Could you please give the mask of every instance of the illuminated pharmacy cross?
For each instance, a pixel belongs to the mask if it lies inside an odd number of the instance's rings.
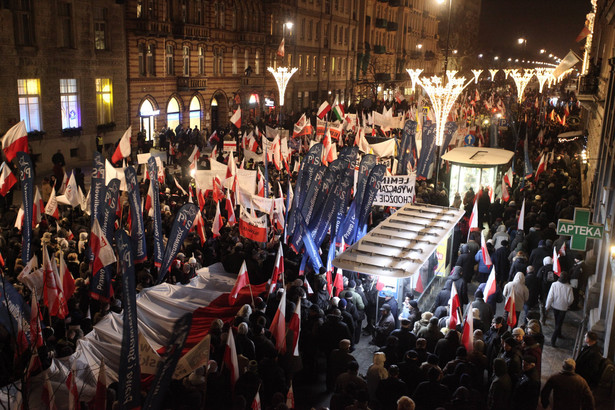
[[[589,223],[590,213],[589,209],[585,208],[575,208],[574,215],[574,221],[562,219],[558,220],[557,234],[571,236],[571,249],[575,250],[586,251],[587,239],[602,239],[604,227],[602,225]]]

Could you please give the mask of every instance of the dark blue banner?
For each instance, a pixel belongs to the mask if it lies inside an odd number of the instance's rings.
[[[298,217],[300,229],[301,230],[305,246],[306,252],[313,268],[316,273],[317,274],[321,273],[320,270],[323,266],[317,247],[313,239],[312,234],[307,226],[303,217],[299,212]]]
[[[105,160],[101,153],[96,151],[94,154],[94,158],[91,177],[90,198],[90,206],[91,226],[93,226],[94,220],[98,219],[101,222],[100,216],[102,213],[102,203],[106,192],[105,169]],[[87,251],[88,259],[93,260],[93,255],[91,254],[91,250],[88,246]]]
[[[133,256],[131,240],[123,229],[115,231],[115,237],[122,273],[122,296],[123,318],[123,328],[119,371],[118,398],[120,409],[132,409],[139,408],[141,403],[140,388],[140,379],[141,375],[140,368],[138,339],[135,268],[133,262]]]
[[[422,145],[417,167],[417,180],[430,179],[430,168],[433,163],[435,154],[435,147],[436,125],[427,121],[423,123],[422,138]]]
[[[198,206],[192,203],[187,203],[182,206],[176,216],[169,237],[165,251],[163,262],[159,271],[157,283],[161,283],[165,277],[170,267],[172,262],[179,251],[184,241],[194,222],[196,216],[199,211]]]
[[[18,152],[17,157],[19,166],[21,187],[22,189],[22,203],[24,211],[24,217],[22,225],[22,259],[24,264],[29,262],[32,256],[32,230],[33,208],[33,187],[34,173],[31,160],[29,155],[23,152]]]
[[[458,126],[459,125],[455,122],[450,121],[446,123],[444,133],[444,141],[442,146],[440,149],[440,156],[442,156],[446,152],[454,134],[457,130]]]
[[[115,178],[110,181],[106,188],[104,198],[101,204],[101,212],[99,215],[99,219],[102,232],[109,243],[113,243],[113,235],[120,190],[120,183],[119,179]],[[111,279],[115,265],[111,264],[104,267],[93,274],[91,285],[91,295],[95,300],[108,301],[112,295],[112,287]]]
[[[30,340],[30,326],[29,322],[30,316],[30,306],[23,299],[21,295],[13,286],[9,281],[3,278],[0,282],[0,326],[3,326],[13,342],[17,342],[17,346],[22,353],[27,347]]]
[[[408,120],[405,124],[402,132],[402,136],[398,158],[398,164],[397,175],[405,175],[409,174],[408,164],[414,167],[414,161],[416,153],[416,145],[415,138],[417,122]]]
[[[320,142],[311,147],[307,154],[303,158],[295,187],[294,197],[290,213],[287,217],[287,228],[286,235],[288,236],[295,233],[295,229],[298,225],[297,214],[300,210],[307,195],[307,191],[313,179],[315,172],[321,164],[321,161],[323,146]]]
[[[154,257],[154,265],[160,267],[162,263],[163,247],[163,239],[161,215],[159,191],[159,184],[157,176],[158,174],[158,168],[154,157],[150,157],[147,163],[147,167],[150,178],[150,184],[152,184],[152,201],[153,217]]]
[[[525,173],[525,177],[526,179],[531,177],[534,173],[532,164],[531,163],[529,156],[528,137],[528,132],[526,127],[526,133],[524,143],[524,157]]]
[[[321,165],[317,168],[309,187],[307,191],[306,199],[303,204],[297,212],[301,214],[306,222],[311,218],[317,205],[318,193],[323,184],[323,178],[328,172],[327,167]],[[297,253],[301,252],[303,246],[301,237],[304,231],[296,228],[292,235],[291,246]]]
[[[358,178],[357,182],[356,191],[354,197],[354,201],[358,204],[355,208],[355,212],[359,212],[365,191],[367,182],[371,171],[376,164],[377,160],[376,156],[372,154],[366,154],[362,159],[359,166]]]
[[[143,410],[156,410],[162,407],[165,395],[169,389],[170,382],[183,348],[186,339],[190,330],[192,318],[192,313],[188,313],[183,316],[175,323],[169,344],[166,348],[166,352],[164,356],[164,360],[160,362],[156,376],[149,390],[143,406]]]
[[[145,232],[142,212],[141,211],[141,200],[139,186],[137,180],[136,172],[132,166],[130,166],[125,169],[125,174],[131,213],[131,236],[135,250],[135,264],[141,263],[147,259]]]
[[[366,190],[359,213],[358,224],[357,226],[360,233],[365,232],[368,218],[374,200],[379,190],[381,182],[386,172],[386,166],[382,164],[377,164],[372,170],[368,179]],[[357,235],[356,240],[360,239]]]

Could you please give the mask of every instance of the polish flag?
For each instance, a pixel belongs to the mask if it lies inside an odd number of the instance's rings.
[[[18,212],[15,222],[14,227],[18,229],[20,231],[22,230],[24,215],[24,213],[23,204],[22,204]]]
[[[152,182],[150,179],[150,181],[144,205],[144,210],[149,216],[153,216],[153,212],[152,208],[153,204],[153,193]]]
[[[277,310],[270,327],[270,331],[276,342],[276,348],[279,353],[283,355],[286,351],[286,318],[285,320],[286,312],[286,292],[284,291],[280,300],[278,306]]]
[[[16,182],[17,182],[17,178],[15,176],[11,171],[8,166],[4,161],[0,167],[0,195],[5,196]]]
[[[70,204],[73,208],[80,206],[82,199],[80,195],[80,191],[75,179],[74,172],[72,172],[70,177],[65,187],[64,194],[66,198]]]
[[[326,101],[324,101],[320,106],[317,113],[318,118],[319,118],[322,120],[327,113],[331,110],[331,105]]]
[[[229,369],[231,377],[231,384],[233,387],[239,378],[239,369],[237,353],[235,343],[232,326],[228,329],[228,335],[227,339],[226,348],[224,353],[223,362],[225,366]]]
[[[227,166],[226,179],[231,178],[235,176],[237,172],[237,168],[236,163],[234,157],[235,156],[231,153],[228,160]]]
[[[59,219],[59,212],[58,205],[56,197],[55,186],[52,190],[50,197],[44,209],[45,214],[49,215],[55,218],[56,220]]]
[[[279,46],[277,50],[277,55],[281,57],[284,57],[285,53],[285,42],[283,37],[282,39]]]
[[[459,296],[456,287],[452,282],[451,295],[449,302],[450,313],[449,324],[449,329],[455,329],[457,324],[462,322],[462,318],[460,315],[460,309],[461,305]]]
[[[542,154],[540,160],[538,167],[535,174],[535,180],[537,181],[539,177],[540,174],[546,170],[547,166],[547,162],[544,154]]]
[[[120,161],[124,158],[130,157],[131,153],[131,142],[132,126],[130,126],[125,132],[122,137],[112,157],[112,163],[116,163]]]
[[[197,163],[200,157],[200,152],[198,148],[199,147],[195,145],[193,150],[189,157],[188,156],[188,161],[190,164],[189,168],[192,170],[197,168]]]
[[[116,257],[111,245],[103,233],[97,218],[94,222],[92,226],[90,237],[90,247],[94,256],[93,267],[93,273],[97,272],[104,267],[113,263],[116,262]]]
[[[286,403],[286,407],[289,409],[295,409],[295,404],[294,393],[292,384],[292,380],[291,378],[290,387],[287,393]]]
[[[26,126],[24,121],[21,121],[9,129],[4,136],[2,140],[2,147],[8,162],[12,161],[15,157],[17,152],[23,152],[28,153],[28,143]]]
[[[57,270],[57,266],[54,259],[50,259],[46,244],[43,249],[43,261],[44,283],[43,297],[44,303],[48,308],[50,315],[63,319],[68,315],[68,308],[62,291],[60,278]]]
[[[173,179],[176,187],[181,191],[183,195],[187,195],[188,194],[185,189],[181,186],[175,177],[176,176],[172,176]]]
[[[340,293],[344,290],[342,269],[337,269],[336,274],[333,285],[335,288],[335,297],[339,297]]]
[[[293,337],[293,341],[291,347],[294,356],[299,356],[298,343],[300,334],[301,312],[301,304],[300,302],[296,304],[295,310],[291,318],[290,322],[288,326],[289,331],[292,332]]]
[[[505,311],[508,312],[507,324],[512,328],[516,323],[517,321],[515,304],[514,297],[514,291],[507,299],[505,305]]]
[[[488,298],[492,295],[496,293],[496,279],[495,268],[492,268],[492,269],[488,278],[483,292],[484,296],[484,301],[487,302]]]
[[[241,128],[241,109],[239,106],[238,108],[233,114],[230,119],[230,122],[235,125],[238,129]]]
[[[560,276],[562,271],[561,266],[559,260],[558,252],[556,251],[556,247],[554,247],[553,250],[553,271],[555,275]]]
[[[232,227],[236,224],[236,219],[234,209],[234,207],[230,198],[226,198],[225,206],[227,213],[227,219],[228,225]]]
[[[233,305],[239,293],[239,291],[245,287],[250,285],[248,273],[247,268],[245,261],[242,264],[242,265],[235,284],[233,288],[230,293],[229,298],[230,304]]]
[[[524,197],[522,204],[521,210],[519,215],[517,231],[522,231],[524,230],[524,226],[525,206],[525,199]]]
[[[510,197],[504,178],[502,181],[501,191],[502,189],[502,198],[504,202],[508,202],[510,198]]]
[[[258,175],[257,190],[257,195],[262,197],[266,196],[265,195],[264,176],[262,174],[259,167],[257,177]]]
[[[251,405],[251,410],[262,410],[261,405],[260,395],[258,390],[257,389],[255,396]]]
[[[36,186],[33,204],[33,217],[32,221],[33,229],[40,223],[42,219],[42,215],[44,212],[45,206],[40,193],[38,186]]]
[[[60,268],[59,266],[60,274],[60,281],[62,288],[63,293],[66,300],[70,299],[74,293],[75,289],[75,281],[66,264],[64,259],[64,255],[65,254],[61,253],[60,258]]]
[[[558,255],[561,256],[566,256],[566,243],[564,242],[558,252]]]
[[[106,369],[104,359],[101,359],[100,363],[98,376],[96,386],[95,394],[93,398],[89,404],[89,409],[98,410],[106,410],[107,398],[106,373]]]
[[[37,348],[43,346],[43,342],[42,331],[40,323],[40,319],[41,317],[38,300],[38,296],[34,290],[31,297],[30,329],[30,341],[31,345]]]
[[[483,263],[488,267],[493,266],[486,244],[484,237],[484,236],[481,232],[481,248]]]
[[[278,251],[276,256],[276,260],[273,271],[272,276],[270,280],[270,286],[269,293],[273,292],[278,281],[280,277],[284,272],[284,257],[283,253],[282,242],[280,242]],[[283,280],[283,275],[282,278]]]
[[[216,238],[220,236],[220,230],[223,226],[223,222],[220,211],[219,202],[216,202],[216,211],[212,227],[213,237]]]
[[[224,198],[224,194],[222,190],[222,184],[219,177],[217,175],[213,177],[212,186],[213,186],[212,193],[212,197],[215,202],[218,202]]]
[[[474,335],[473,322],[472,309],[467,309],[466,317],[463,328],[462,343],[465,347],[468,353],[471,353],[473,350]]]
[[[470,218],[469,228],[469,232],[471,232],[473,228],[478,228],[478,213],[477,202],[477,198],[475,198],[475,199],[472,212]]]
[[[204,229],[204,221],[201,212],[199,211],[195,217],[194,228],[198,235],[200,239],[202,247],[204,245],[206,241],[206,237]]]

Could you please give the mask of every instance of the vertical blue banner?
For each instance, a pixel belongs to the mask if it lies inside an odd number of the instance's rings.
[[[140,263],[146,260],[147,256],[144,224],[141,209],[141,200],[138,182],[137,181],[136,172],[132,166],[130,166],[125,169],[126,182],[128,191],[131,214],[131,236],[136,254],[134,262],[136,263]]]
[[[163,239],[161,215],[159,191],[159,182],[157,178],[158,172],[158,168],[154,157],[150,157],[147,163],[147,167],[150,178],[149,179],[152,186],[152,202],[153,214],[154,258],[154,265],[160,267],[162,263],[163,247]]]
[[[164,255],[163,262],[159,271],[157,283],[161,283],[166,275],[170,267],[172,262],[179,251],[185,238],[193,225],[195,218],[199,210],[198,206],[192,203],[185,203],[180,209],[175,218],[168,240]]]
[[[20,179],[22,191],[22,202],[24,210],[24,217],[22,225],[22,257],[23,263],[28,263],[32,256],[32,230],[33,208],[33,184],[34,174],[31,160],[29,155],[23,152],[18,152],[17,155],[20,173]]]

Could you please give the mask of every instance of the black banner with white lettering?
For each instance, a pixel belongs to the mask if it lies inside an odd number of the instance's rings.
[[[34,174],[31,160],[29,155],[23,152],[18,152],[17,155],[20,173],[20,179],[22,191],[22,204],[24,211],[24,217],[22,225],[22,260],[26,263],[31,260],[32,250],[32,230],[33,208],[33,184]]]
[[[135,264],[140,263],[146,260],[147,258],[146,244],[143,217],[141,210],[141,200],[139,188],[137,180],[136,172],[132,166],[130,166],[125,169],[126,182],[128,191],[131,214],[131,237],[134,245],[135,253]]]
[[[157,283],[161,283],[164,279],[170,267],[172,262],[182,246],[184,240],[191,228],[193,224],[199,208],[194,203],[187,203],[182,206],[176,216],[169,237],[165,251],[162,265],[159,271]]]
[[[160,267],[162,263],[163,247],[163,240],[162,227],[160,203],[159,190],[159,182],[156,176],[158,175],[158,167],[154,157],[150,157],[147,163],[147,167],[150,178],[149,179],[152,186],[152,199],[153,221],[154,253],[154,265]]]

